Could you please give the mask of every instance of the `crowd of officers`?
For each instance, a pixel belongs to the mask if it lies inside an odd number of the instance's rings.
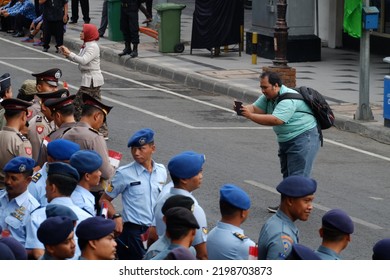
[[[202,184],[205,155],[192,151],[183,151],[170,159],[167,167],[152,160],[156,149],[153,129],[147,128],[136,131],[130,138],[127,145],[133,158],[131,162],[115,168],[110,160],[106,142],[99,130],[112,108],[87,94],[83,95],[82,115],[79,123],[74,120],[74,96],[65,88],[59,87],[60,69],[55,68],[39,73],[32,74],[35,79],[26,80],[18,92],[17,98],[13,98],[10,74],[0,76],[1,107],[0,112],[0,259],[32,259],[49,260],[53,259],[128,260],[200,259],[205,260],[244,259],[319,259],[334,260],[341,259],[340,253],[348,246],[354,231],[353,220],[342,209],[331,209],[322,218],[322,225],[318,232],[322,242],[315,251],[299,243],[299,231],[294,221],[307,221],[312,210],[317,184],[315,180],[307,177],[294,175],[283,179],[277,187],[281,197],[278,209],[262,226],[257,242],[252,241],[244,232],[241,226],[248,217],[251,205],[250,197],[242,188],[231,184],[221,185],[219,202],[221,217],[215,227],[209,231],[205,212],[193,194]],[[390,239],[382,239],[373,248],[373,259],[390,259]],[[113,200],[119,197],[122,201],[123,209],[121,213],[114,207]]]

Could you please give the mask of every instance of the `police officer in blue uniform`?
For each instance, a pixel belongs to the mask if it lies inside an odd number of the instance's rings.
[[[62,139],[58,139],[48,143],[47,147],[48,161],[44,163],[41,169],[33,174],[32,179],[28,187],[29,192],[37,199],[41,206],[45,206],[48,204],[46,194],[46,189],[47,169],[48,162],[63,162],[67,162],[74,153],[80,150],[80,146],[78,144],[68,140]]]
[[[298,175],[294,175],[286,178],[278,185],[276,189],[281,195],[281,202],[280,207],[276,213],[266,221],[261,230],[258,242],[259,260],[274,260],[285,259],[290,254],[293,243],[299,243],[299,232],[297,227],[294,223],[296,220],[307,221],[313,208],[314,194],[317,188],[316,180]]]
[[[243,230],[239,227],[248,217],[250,205],[250,198],[247,193],[237,186],[230,184],[226,184],[220,188],[220,200],[219,202],[222,218],[217,224],[215,228],[210,231],[207,238],[207,246],[208,258],[211,260],[248,260],[249,256],[249,246],[255,246],[255,243],[245,235]]]
[[[70,159],[69,163],[77,170],[80,176],[80,180],[76,188],[73,192],[71,196],[72,199],[75,204],[89,213],[94,216],[96,215],[95,210],[95,197],[90,191],[92,187],[96,187],[100,181],[101,171],[99,170],[103,162],[101,156],[97,152],[90,150],[80,150],[73,154]]]
[[[319,231],[320,236],[322,239],[322,243],[319,247],[315,252],[321,259],[326,260],[339,260],[341,259],[340,255],[341,251],[345,249],[348,245],[351,240],[351,235],[354,231],[354,225],[352,220],[344,210],[338,209],[332,209],[325,214],[322,218],[322,226]]]
[[[79,175],[76,169],[64,162],[53,162],[48,164],[46,194],[49,204],[60,204],[68,207],[78,216],[78,223],[92,216],[92,215],[88,213],[73,203],[70,197],[76,187],[79,180]],[[47,218],[46,213],[46,207],[41,207],[31,213],[31,220],[27,226],[26,249],[31,250],[30,253],[32,258],[37,259],[44,254],[44,247],[37,237],[37,230],[42,222]],[[77,246],[75,255],[72,259],[77,259],[80,254],[80,250]]]
[[[119,167],[114,176],[110,185],[100,199],[100,203],[108,203],[108,217],[116,218],[116,230],[119,234],[117,251],[119,259],[142,259],[146,251],[141,238],[141,234],[144,234],[152,223],[154,214],[153,210],[162,187],[166,184],[167,178],[167,172],[164,165],[156,162],[151,158],[156,149],[154,139],[154,131],[148,128],[144,128],[134,133],[130,138],[128,142],[134,161],[129,164]],[[123,219],[124,223],[122,229],[122,219],[115,210],[111,202],[115,198],[120,194],[122,195],[123,213]]]
[[[2,235],[6,236],[10,235],[25,246],[26,240],[26,227],[29,222],[30,213],[39,207],[39,202],[27,191],[27,186],[31,180],[35,163],[33,159],[25,157],[15,157],[8,162],[4,167],[3,171],[5,172],[5,189],[0,190],[0,225],[2,228]]]
[[[192,192],[199,188],[201,184],[203,176],[202,169],[203,171],[203,165],[205,161],[205,155],[197,153],[193,151],[186,151],[172,157],[168,164],[168,169],[174,185],[166,195],[159,198],[155,207],[154,212],[155,217],[153,223],[159,236],[164,235],[166,228],[163,218],[162,208],[166,200],[173,195],[183,195],[191,198],[195,204],[193,213],[200,227],[196,232],[195,238],[192,244],[196,251],[196,257],[199,259],[207,259],[207,250],[206,245],[208,229],[206,216],[204,211],[192,194]]]

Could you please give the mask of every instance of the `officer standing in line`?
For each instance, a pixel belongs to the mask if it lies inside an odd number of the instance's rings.
[[[61,162],[48,163],[48,174],[46,188],[46,194],[49,204],[60,204],[68,207],[78,216],[78,223],[93,216],[74,204],[70,197],[76,187],[79,180],[79,176],[77,170],[68,164]],[[40,207],[31,213],[30,220],[27,226],[27,235],[25,247],[29,252],[32,259],[37,259],[44,254],[44,245],[37,239],[37,231],[41,223],[47,218],[46,213],[46,207]],[[77,259],[80,254],[80,250],[77,246],[75,255],[72,259]]]
[[[351,235],[354,231],[354,225],[352,220],[344,210],[338,209],[332,209],[325,214],[322,218],[322,226],[319,230],[320,237],[322,238],[322,242],[318,249],[315,252],[321,259],[326,260],[339,260],[341,259],[339,254],[346,248],[351,240]]]
[[[53,68],[40,73],[35,73],[31,74],[36,78],[36,92],[53,92],[58,90],[58,82],[62,75],[62,71],[57,68]],[[32,106],[29,109],[28,121],[29,121],[36,115],[41,111],[40,99],[35,94]]]
[[[164,165],[156,162],[151,158],[156,149],[154,138],[154,131],[148,128],[144,128],[134,133],[130,138],[127,146],[131,148],[131,153],[134,161],[129,164],[119,167],[109,187],[102,196],[100,202],[104,202],[108,204],[108,217],[116,218],[116,230],[119,234],[118,239],[119,244],[117,250],[119,259],[134,259],[132,260],[142,259],[146,251],[141,238],[141,234],[144,234],[152,223],[154,214],[153,210],[158,196],[167,180],[167,172]],[[115,198],[122,193],[123,215],[124,223],[122,227],[122,218],[118,216],[111,202]]]
[[[10,98],[2,101],[1,104],[5,110],[6,126],[0,132],[0,189],[4,188],[4,175],[3,168],[9,160],[17,156],[21,156],[32,157],[32,149],[30,141],[19,131],[23,130],[26,126],[27,118],[27,108],[32,104],[21,100]]]
[[[208,228],[207,230],[207,219],[204,211],[192,194],[192,192],[201,187],[203,176],[203,165],[205,161],[205,155],[190,151],[185,151],[171,158],[168,164],[168,169],[174,185],[166,195],[159,198],[154,209],[154,219],[153,224],[159,236],[165,234],[166,226],[163,220],[162,208],[166,200],[173,195],[182,195],[190,197],[195,203],[194,210],[194,214],[200,227],[196,232],[195,238],[192,244],[196,251],[196,255],[197,259],[208,259],[206,245]]]
[[[54,122],[57,128],[48,135],[51,141],[57,139],[62,138],[63,133],[69,128],[73,127],[76,123],[74,116],[75,106],[74,108],[73,100],[75,99],[75,95],[69,95],[68,97],[60,98],[55,98],[49,99],[44,102],[44,105],[50,109],[52,116]]]
[[[248,217],[250,205],[250,198],[247,193],[235,185],[227,184],[220,188],[220,200],[219,202],[222,218],[217,224],[215,228],[210,231],[207,238],[207,245],[208,259],[213,260],[248,260],[249,256],[249,246],[255,246],[254,242],[246,236],[240,226]]]
[[[108,181],[112,178],[115,172],[115,168],[110,164],[107,145],[102,134],[98,131],[112,108],[113,107],[105,105],[96,99],[87,94],[83,94],[83,101],[84,103],[80,121],[75,125],[64,132],[62,138],[78,143],[80,145],[80,149],[85,150],[94,150],[101,156],[103,163],[100,169],[101,173],[101,180],[99,186],[91,188],[91,192],[95,197],[95,208],[97,213],[100,213],[100,205],[98,202],[107,185]]]
[[[140,0],[121,0],[120,28],[123,34],[125,43],[125,47],[123,51],[117,55],[119,56],[130,55],[131,58],[134,58],[138,56],[138,45],[140,41],[139,38],[139,18],[138,14],[140,6]],[[133,44],[133,46],[130,45]]]
[[[5,99],[9,98],[13,98],[12,97],[11,78],[9,73],[4,73],[0,78],[0,102],[1,102]],[[4,127],[5,123],[4,112],[5,114],[5,110],[0,104],[0,130]]]
[[[44,141],[47,136],[56,129],[53,119],[52,114],[49,108],[44,105],[45,101],[52,98],[62,98],[71,95],[67,89],[61,89],[53,92],[44,92],[35,94],[41,99],[41,110],[39,114],[32,118],[29,122],[29,126],[28,137],[32,145],[33,157],[37,162],[37,166],[42,166],[47,160],[47,156],[46,149],[42,147],[47,144],[48,140]]]
[[[296,220],[307,221],[313,208],[312,202],[314,199],[314,194],[317,188],[317,184],[316,181],[310,178],[297,175],[293,175],[284,179],[276,188],[281,195],[280,208],[266,222],[261,229],[258,242],[259,260],[276,260],[285,259],[290,254],[293,243],[299,243],[299,232],[297,227],[294,223]]]
[[[76,188],[73,192],[71,196],[74,203],[78,206],[91,214],[91,215],[96,216],[95,209],[95,198],[90,191],[92,188],[97,186],[100,182],[101,171],[100,170],[103,162],[101,156],[97,152],[90,150],[80,150],[72,155],[69,162],[79,173],[80,179]]]
[[[35,162],[33,159],[19,156],[12,159],[5,165],[3,170],[5,173],[5,189],[0,190],[0,225],[3,229],[1,235],[5,236],[10,235],[13,237],[24,246],[26,242],[26,228],[29,221],[30,214],[39,207],[38,201],[28,192],[27,187],[31,179]]]
[[[28,187],[29,192],[37,199],[41,206],[45,206],[48,204],[46,194],[47,164],[53,162],[64,162],[68,163],[70,158],[75,152],[79,151],[80,147],[78,144],[68,140],[61,139],[57,139],[48,143],[47,150],[47,162],[44,163],[41,169],[33,174],[32,179]]]

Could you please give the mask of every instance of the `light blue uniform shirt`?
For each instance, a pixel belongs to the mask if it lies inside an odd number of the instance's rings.
[[[26,228],[29,222],[31,213],[32,212],[39,207],[39,203],[27,190],[23,193],[13,199],[9,200],[8,195],[5,189],[0,190],[0,224],[3,230],[8,230],[12,236],[24,246],[26,242],[26,234],[27,230]]]
[[[308,105],[303,100],[287,99],[283,100],[278,103],[272,100],[267,100],[266,95],[262,95],[252,104],[267,113],[265,114],[271,114],[285,123],[281,125],[273,126],[273,129],[277,136],[277,142],[286,142],[292,139],[306,131],[311,129],[317,126],[317,122],[315,118],[312,114],[312,112]],[[278,94],[282,95],[287,92],[300,94],[294,90],[282,85]]]
[[[258,242],[259,260],[277,260],[284,259],[288,256],[291,251],[293,243],[299,243],[299,239],[298,237],[299,233],[298,229],[291,219],[280,210],[278,210],[273,216],[268,219],[261,229],[259,238]]]
[[[79,185],[77,185],[77,186],[71,195],[71,198],[74,204],[94,216],[96,216],[95,209],[95,198],[92,193],[83,187]]]
[[[207,237],[207,244],[208,260],[248,260],[249,256],[249,246],[255,246],[255,243],[245,235],[243,229],[230,224],[219,221],[216,226],[209,233]]]
[[[37,231],[41,223],[47,218],[45,210],[46,210],[46,207],[42,207],[32,212],[30,216],[30,220],[27,226],[27,235],[25,247],[27,249],[44,249],[44,245],[40,242],[37,236]],[[76,232],[77,227],[80,222],[92,216],[92,215],[88,213],[79,207],[74,204],[70,197],[57,197],[52,200],[49,204],[56,204],[63,205],[68,207],[77,215],[78,219],[74,232]],[[76,249],[75,256],[71,259],[76,259],[82,254],[78,246],[77,237],[75,233],[74,238],[76,245]]]
[[[171,241],[165,234],[157,239],[148,249],[146,253],[143,258],[145,260],[150,260],[154,257],[159,253],[167,248],[168,248],[171,243]]]
[[[314,252],[323,260],[339,260],[341,259],[339,255],[334,251],[328,248],[321,245],[320,245],[318,249]]]
[[[39,202],[41,206],[45,206],[48,204],[46,194],[46,189],[47,169],[47,163],[44,163],[44,164],[40,170],[33,174],[32,179],[29,185],[28,186],[28,190],[33,197]]]
[[[196,199],[192,195],[191,193],[185,190],[176,188],[171,188],[169,193],[167,193],[164,197],[160,197],[158,200],[154,210],[155,216],[153,223],[156,227],[157,234],[160,236],[165,235],[166,229],[166,225],[163,220],[163,215],[161,210],[163,205],[168,198],[175,195],[181,195],[189,197],[194,200],[194,209],[193,213],[200,227],[200,228],[196,230],[196,234],[193,242],[192,243],[193,246],[203,243],[207,241],[207,222],[205,213],[203,209],[199,205]]]
[[[151,174],[141,165],[134,161],[129,164],[119,167],[116,172],[113,178],[110,186],[106,189],[106,194],[112,198],[116,198],[120,194],[122,194],[123,213],[122,214],[124,222],[129,222],[140,225],[150,226],[152,223],[154,214],[153,211],[158,196],[167,180],[167,172],[165,166],[153,161],[153,170]]]

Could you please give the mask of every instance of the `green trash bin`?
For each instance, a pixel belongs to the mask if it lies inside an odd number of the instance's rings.
[[[123,34],[120,29],[120,23],[121,5],[121,1],[119,0],[108,0],[108,39],[112,41],[124,41]]]
[[[182,44],[180,40],[181,22],[181,11],[187,6],[183,4],[167,3],[161,3],[154,6],[154,9],[157,11],[160,18],[160,25],[158,31],[159,51],[165,53],[171,53],[175,52],[180,53],[184,51],[184,44]]]

